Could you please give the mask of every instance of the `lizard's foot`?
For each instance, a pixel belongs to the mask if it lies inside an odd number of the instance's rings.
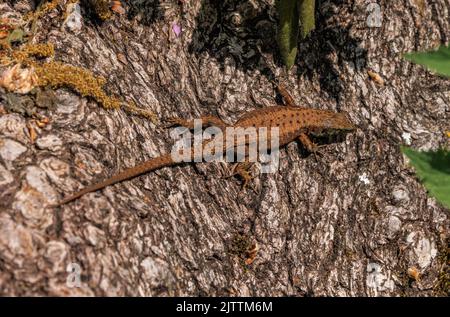
[[[321,150],[321,149],[325,147],[327,145],[319,145],[315,143],[312,143],[312,146],[309,148],[307,150],[312,153],[321,154],[319,155],[323,156],[323,154]]]
[[[323,157],[324,155],[320,150],[320,148],[324,147],[324,145],[318,145],[313,142],[305,133],[301,133],[298,138],[298,139],[303,146],[311,153],[315,155],[314,156],[317,162],[317,156],[319,155]]]
[[[243,181],[242,185],[242,189],[243,189],[247,188],[251,180],[254,178],[249,171],[254,163],[248,162],[240,162],[236,164],[235,164],[232,169],[231,174],[224,178],[229,178],[234,176],[237,175],[241,177]]]
[[[320,159],[324,158],[325,154],[320,150],[326,146],[324,145],[318,145],[314,143],[313,142],[311,148],[308,148],[307,150],[314,155],[315,160],[318,162],[319,162],[318,156]]]

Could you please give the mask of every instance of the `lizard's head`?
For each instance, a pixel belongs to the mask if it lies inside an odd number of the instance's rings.
[[[356,126],[352,123],[348,117],[347,113],[343,112],[338,113],[330,111],[325,111],[321,116],[321,124],[322,128],[314,134],[322,135],[324,134],[328,135],[345,134],[356,130]]]

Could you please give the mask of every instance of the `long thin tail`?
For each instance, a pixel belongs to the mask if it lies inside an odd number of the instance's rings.
[[[177,164],[172,158],[170,154],[169,154],[154,158],[141,164],[131,168],[125,170],[107,179],[100,182],[87,187],[76,193],[65,198],[59,202],[56,206],[62,205],[72,201],[78,198],[87,193],[93,192],[106,187],[117,183],[137,176],[160,168]]]

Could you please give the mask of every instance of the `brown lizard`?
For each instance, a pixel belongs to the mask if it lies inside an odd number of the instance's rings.
[[[303,108],[296,106],[292,98],[283,86],[278,86],[279,91],[283,98],[285,106],[275,106],[251,111],[242,116],[234,125],[228,125],[218,117],[208,116],[201,117],[203,126],[215,126],[223,130],[229,127],[240,127],[244,128],[251,127],[259,128],[264,127],[268,129],[275,127],[279,127],[279,148],[295,140],[299,141],[305,146],[308,151],[315,153],[318,147],[311,140],[308,135],[320,135],[326,133],[347,133],[355,130],[355,126],[351,122],[344,113],[337,113],[332,111]],[[171,154],[167,154],[152,159],[134,167],[125,170],[105,180],[87,187],[65,198],[56,205],[58,206],[67,203],[76,199],[87,193],[92,192],[151,171],[165,167],[180,164],[181,162],[174,160]],[[249,162],[237,163],[232,175],[239,175],[244,179],[244,187],[251,178],[248,172]],[[176,118],[170,120],[172,125],[178,125],[193,129],[194,121]],[[244,142],[246,145],[256,140],[249,140],[247,136]],[[243,143],[239,141],[234,141],[233,148]],[[225,152],[229,150],[224,144],[223,148]],[[202,148],[209,142],[215,141],[214,140],[203,143]],[[193,150],[190,158],[194,158]]]

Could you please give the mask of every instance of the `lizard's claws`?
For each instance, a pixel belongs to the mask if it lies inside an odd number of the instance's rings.
[[[326,146],[324,145],[319,145],[313,144],[313,146],[310,150],[310,154],[311,153],[313,154],[316,161],[316,162],[320,162],[319,161],[318,157],[323,158],[325,157],[325,154],[320,150]]]
[[[252,163],[246,162],[242,162],[234,165],[233,167],[230,175],[223,177],[225,178],[229,178],[238,175],[242,178],[243,181],[241,189],[246,189],[253,178],[256,178],[248,171],[251,167]]]

